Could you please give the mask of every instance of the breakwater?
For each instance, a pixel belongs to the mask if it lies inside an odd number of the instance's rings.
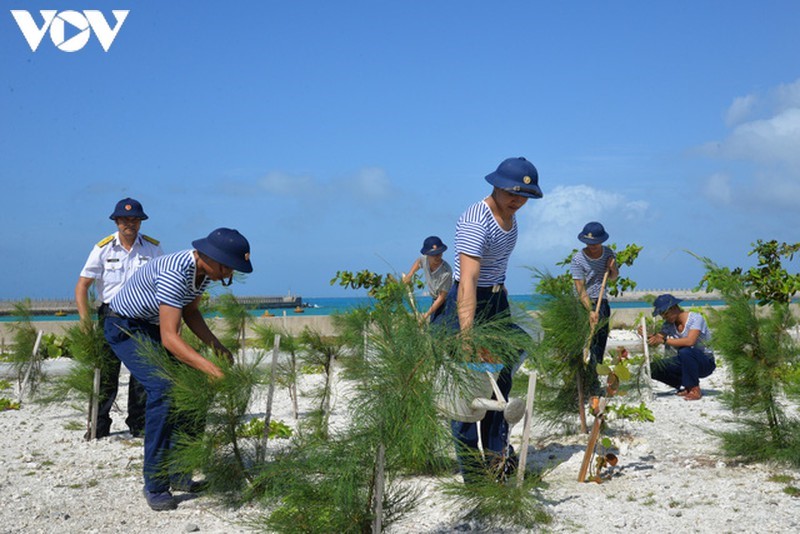
[[[264,310],[269,309],[291,309],[305,306],[302,297],[298,296],[286,295],[288,296],[243,296],[237,297],[237,301],[248,309]],[[74,299],[28,299],[27,308],[32,316],[52,316],[78,314],[77,305]],[[0,316],[16,315],[15,308],[19,305],[25,305],[26,301],[8,300],[0,300]],[[217,298],[213,296],[209,302],[209,306],[215,306]],[[96,308],[99,304],[94,302],[91,307]]]

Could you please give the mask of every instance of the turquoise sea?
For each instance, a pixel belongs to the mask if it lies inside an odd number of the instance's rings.
[[[292,309],[269,309],[270,313],[276,316],[281,316],[285,313],[288,317],[303,315],[329,315],[337,313],[345,313],[355,308],[372,305],[373,299],[368,297],[308,298],[302,300],[309,306],[301,313],[297,313]],[[530,310],[537,310],[546,298],[539,295],[510,295],[511,305]],[[642,301],[611,302],[611,309],[638,308],[648,308],[652,305]],[[77,314],[69,314],[61,317],[51,316],[34,316],[35,321],[74,321],[78,320]],[[719,300],[684,300],[686,306],[704,306],[709,305],[714,306],[724,304]],[[431,297],[417,297],[418,307],[425,310],[430,306]],[[0,322],[12,322],[19,319],[13,316],[0,316]],[[251,316],[262,316],[265,310],[251,310]]]

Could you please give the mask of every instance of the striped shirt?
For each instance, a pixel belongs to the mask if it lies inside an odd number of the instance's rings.
[[[460,254],[466,254],[480,259],[480,272],[478,282],[478,287],[490,287],[496,284],[504,284],[509,258],[515,246],[518,232],[516,219],[514,216],[512,228],[507,232],[498,224],[485,200],[483,200],[468,207],[458,220],[456,228],[455,245],[454,280],[460,280]]]
[[[573,255],[570,266],[570,271],[574,280],[584,280],[586,292],[590,299],[598,299],[609,258],[616,258],[614,251],[608,247],[602,246],[602,253],[599,258],[595,259],[589,258],[582,249]]]
[[[156,258],[137,271],[110,302],[111,309],[117,314],[125,317],[144,320],[154,324],[159,324],[159,306],[163,304],[172,307],[182,309],[203,293],[212,280],[206,278],[197,288],[195,284],[196,264],[193,250],[185,250]]]
[[[662,327],[661,331],[666,337],[677,338],[686,338],[691,330],[699,330],[699,335],[695,344],[693,347],[702,350],[708,354],[713,354],[711,350],[703,345],[711,339],[711,335],[704,318],[701,313],[693,312],[689,312],[687,320],[682,331],[678,331],[675,323],[665,323]]]

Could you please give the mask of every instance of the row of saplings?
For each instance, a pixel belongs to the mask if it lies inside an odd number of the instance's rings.
[[[551,520],[541,504],[541,482],[550,466],[530,466],[523,477],[499,483],[495,472],[487,472],[484,480],[465,486],[454,477],[453,439],[437,408],[443,390],[469,392],[481,376],[463,371],[479,347],[491,347],[494,357],[510,363],[523,351],[529,355],[515,382],[514,397],[526,389],[522,374],[536,372],[539,378],[534,408],[535,420],[576,432],[580,399],[586,394],[591,412],[612,411],[619,417],[652,422],[652,414],[643,402],[636,406],[617,402],[620,381],[636,386],[645,384],[643,356],[628,358],[618,352],[597,371],[608,376],[607,399],[591,398],[576,385],[591,383],[581,351],[592,333],[585,310],[573,294],[569,275],[538,274],[537,292],[549,296],[538,315],[542,337],[536,341],[524,333],[511,335],[502,320],[477,326],[467,340],[429,327],[415,317],[413,295],[395,277],[367,272],[337,274],[332,283],[369,290],[375,305],[333,317],[339,336],[329,338],[308,330],[297,336],[255,325],[254,357],[242,357],[249,315],[231,294],[222,298],[219,307],[224,343],[241,354],[232,365],[205,353],[225,370],[225,378],[211,384],[204,375],[152,348],[147,354],[174,383],[172,392],[175,408],[207,429],[197,437],[184,436],[169,461],[179,467],[203,472],[210,492],[233,506],[262,502],[265,512],[253,518],[251,527],[283,532],[375,532],[399,520],[414,509],[422,494],[409,480],[416,475],[439,476],[441,491],[472,519],[487,527],[533,527]],[[800,349],[790,334],[795,325],[790,299],[800,287],[800,276],[789,274],[782,265],[800,246],[758,241],[752,250],[758,264],[749,270],[719,267],[705,258],[706,274],[700,285],[720,292],[728,306],[709,312],[716,350],[728,366],[733,384],[721,398],[731,409],[739,430],[720,433],[724,452],[745,461],[777,460],[800,467],[800,423],[790,407],[800,396]],[[91,398],[93,371],[99,360],[101,333],[91,325],[69,329],[67,343],[76,363],[69,374],[48,390],[49,400]],[[587,447],[585,480],[600,482],[611,476],[617,460],[611,440],[601,435],[606,423],[601,415],[596,420],[601,436]],[[30,322],[16,324],[15,348],[11,355],[21,381],[36,384]],[[274,389],[289,390],[295,421],[293,432],[284,422],[271,420]],[[329,425],[334,402],[334,378],[348,382],[347,425]],[[299,411],[297,387],[300,375],[319,372],[324,379],[307,381],[318,385],[302,393],[309,409]],[[641,249],[632,244],[616,254],[620,265],[631,265]],[[612,295],[635,285],[624,277],[608,290]],[[203,350],[197,339],[189,342]]]

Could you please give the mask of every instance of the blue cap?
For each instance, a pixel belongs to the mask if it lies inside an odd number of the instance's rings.
[[[235,229],[219,228],[210,233],[207,237],[193,241],[192,245],[195,249],[223,265],[243,273],[251,273],[253,269],[250,259],[250,245],[246,238]]]
[[[132,217],[144,220],[148,219],[148,217],[144,212],[141,203],[134,199],[130,198],[124,198],[117,203],[113,212],[109,218],[113,220],[119,217]]]
[[[585,244],[597,244],[605,242],[609,237],[602,224],[598,222],[589,222],[584,227],[582,231],[578,236],[578,239]]]
[[[652,315],[655,316],[659,315],[663,313],[672,307],[679,304],[683,300],[677,298],[670,294],[662,294],[657,297],[654,302],[654,310]]]
[[[542,198],[543,194],[538,185],[538,172],[534,165],[523,157],[505,159],[498,167],[496,171],[486,176],[485,179],[492,185],[512,194],[533,198]]]
[[[425,239],[421,250],[421,254],[426,255],[439,255],[446,251],[447,247],[438,236],[430,236]]]

